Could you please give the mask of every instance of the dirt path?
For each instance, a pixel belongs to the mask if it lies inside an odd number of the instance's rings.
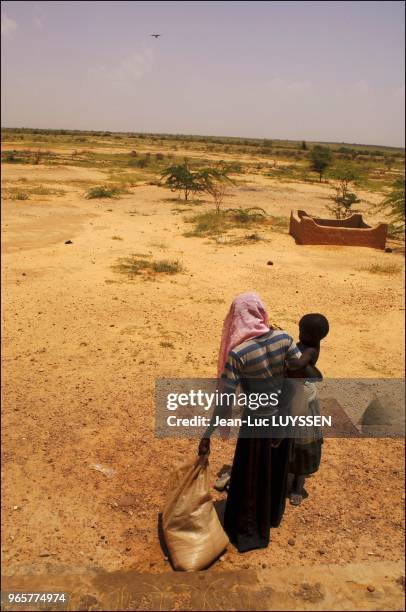
[[[22,202],[3,200],[3,463],[4,475],[3,518],[3,566],[10,575],[28,568],[41,574],[50,565],[98,566],[108,570],[127,569],[155,572],[170,571],[157,539],[157,516],[162,507],[164,486],[174,461],[195,452],[195,441],[167,441],[154,438],[153,388],[155,377],[210,377],[214,374],[222,320],[234,295],[252,288],[262,296],[273,319],[295,337],[301,314],[317,309],[329,318],[332,330],[323,346],[319,368],[330,377],[400,377],[403,372],[403,354],[400,340],[404,314],[402,274],[376,275],[367,270],[374,263],[402,265],[402,256],[358,248],[300,247],[286,234],[271,232],[269,241],[238,247],[215,244],[205,239],[184,237],[183,215],[170,212],[180,204],[167,201],[168,193],[157,187],[137,187],[133,194],[113,201],[86,200],[81,193],[70,192],[62,198]],[[309,498],[300,509],[288,507],[282,526],[273,532],[270,548],[241,556],[230,548],[223,562],[209,570],[268,567],[278,564],[303,565],[401,559],[403,547],[402,522],[403,442],[394,440],[345,441],[329,440],[325,443],[322,470],[309,481]],[[326,189],[308,185],[275,185],[256,182],[253,191],[235,189],[232,206],[261,206],[273,214],[287,214],[292,206],[317,213],[325,206]],[[186,272],[149,281],[127,279],[111,269],[119,257],[134,253],[152,253],[155,259],[179,259]],[[233,443],[213,442],[212,473],[232,460]],[[21,168],[6,168],[5,180],[20,179]],[[111,478],[90,467],[97,463],[113,469]],[[58,170],[52,169],[48,178],[58,179]]]
[[[189,611],[212,610],[280,611],[285,610],[404,610],[404,585],[403,566],[401,562],[377,562],[342,566],[324,564],[310,567],[274,567],[270,570],[232,570],[216,572],[168,573],[164,575],[142,574],[133,571],[103,572],[61,572],[51,575],[10,578],[4,580],[3,590],[17,589],[28,591],[42,591],[45,587],[53,593],[62,591],[69,596],[68,604],[57,608],[64,610],[185,610]],[[24,610],[34,610],[39,608],[25,604]],[[4,610],[12,610],[9,606],[2,606]]]

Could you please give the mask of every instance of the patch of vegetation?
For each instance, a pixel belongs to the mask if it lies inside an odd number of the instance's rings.
[[[29,187],[27,184],[28,180],[18,181],[24,183],[25,186],[24,191],[17,187],[8,187],[3,190],[4,197],[15,200],[24,200],[28,199],[32,196],[38,196],[53,195],[60,196],[66,194],[65,190],[61,189],[55,189],[47,187],[41,185]]]
[[[405,178],[403,177],[398,179],[393,183],[391,191],[384,199],[383,202],[377,205],[375,209],[380,210],[387,211],[392,221],[392,232],[398,234],[403,233],[405,225]]]
[[[404,149],[391,147],[338,143],[323,143],[272,139],[158,134],[125,132],[32,129],[24,128],[2,128],[3,145],[8,148],[2,151],[2,162],[19,164],[41,164],[56,166],[92,168],[106,172],[106,183],[130,188],[142,181],[146,184],[158,184],[162,171],[169,166],[180,166],[186,161],[191,172],[197,172],[213,165],[213,159],[207,159],[207,152],[221,160],[219,164],[232,174],[242,172],[269,176],[282,182],[287,181],[313,182],[320,179],[318,162],[314,165],[314,156],[320,148],[330,150],[331,158],[328,167],[322,169],[322,177],[330,178],[330,173],[340,161],[350,162],[361,176],[354,183],[356,187],[386,195],[385,190],[391,187],[392,183],[403,175]],[[87,180],[82,183],[82,191],[98,185],[99,181]],[[79,181],[66,181],[66,185],[73,184],[79,185]],[[224,190],[224,185],[220,185],[219,196]],[[318,160],[323,162],[323,155],[318,155]],[[16,143],[24,148],[16,149]]]
[[[189,166],[189,161],[185,159],[184,163],[180,165],[172,165],[161,172],[161,176],[164,185],[174,192],[183,193],[185,202],[189,200],[191,194],[202,193],[208,194],[213,197],[217,213],[219,212],[222,202],[226,194],[226,184],[234,184],[229,175],[229,168],[224,162],[220,162],[217,166],[213,166],[192,170]]]
[[[401,241],[404,237],[404,224],[400,225],[396,223],[388,223],[388,234],[387,232],[388,237],[397,240],[397,239],[401,239]]]
[[[161,341],[160,344],[161,347],[165,348],[169,348],[173,349],[175,348],[173,344],[173,343],[165,341]]]
[[[265,210],[259,207],[245,208],[247,209],[237,208],[227,209],[225,213],[232,221],[238,227],[246,227],[244,226],[265,222],[267,214]]]
[[[149,247],[150,246],[157,249],[163,250],[167,250],[169,247],[167,243],[163,241],[153,241],[149,243]]]
[[[48,187],[42,185],[38,185],[29,189],[31,195],[36,195],[41,196],[52,195],[61,196],[65,194],[67,192],[63,189],[56,189]]]
[[[263,240],[263,237],[262,237],[256,233],[252,233],[254,234],[247,234],[242,238],[248,242],[258,242]]]
[[[175,274],[183,271],[183,267],[178,260],[161,260],[159,261],[152,262],[151,267],[151,271],[158,273]]]
[[[183,267],[178,260],[162,260],[150,261],[150,255],[131,254],[131,256],[119,259],[116,265],[113,266],[113,270],[126,275],[131,278],[144,274],[150,277],[159,274],[164,274],[173,275],[183,271]]]
[[[164,185],[174,192],[183,193],[185,201],[188,201],[190,195],[202,190],[202,187],[198,172],[191,170],[186,161],[184,164],[171,166],[162,171],[161,177],[164,182]]]
[[[387,263],[375,263],[370,265],[366,267],[360,268],[359,271],[368,272],[373,274],[392,275],[397,274],[401,272],[401,266],[395,263],[389,262]]]
[[[1,152],[1,161],[4,163],[27,164],[32,164],[37,165],[42,162],[49,163],[54,156],[54,154],[49,151],[45,151],[40,149],[33,151],[29,149],[21,149],[19,150],[5,150]]]
[[[282,181],[284,180],[289,181],[298,181],[296,180],[302,181],[307,180],[303,177],[308,177],[307,170],[298,164],[275,165],[270,168],[267,164],[266,175],[272,178],[275,178]]]
[[[350,186],[358,179],[358,171],[351,165],[347,163],[338,166],[332,173],[332,177],[335,181],[334,190],[334,195],[329,196],[333,203],[333,204],[327,206],[328,210],[333,213],[336,219],[343,219],[349,216],[356,211],[351,207],[355,204],[361,201],[355,193],[350,191]]]
[[[321,182],[324,174],[326,170],[331,164],[332,160],[332,156],[330,148],[325,146],[317,145],[312,148],[310,155],[311,161],[311,170],[315,172],[319,175],[319,181]]]
[[[285,230],[288,229],[289,225],[289,219],[286,217],[276,216],[272,216],[270,220],[273,229],[277,231]]]
[[[213,211],[204,212],[185,219],[186,223],[192,223],[195,225],[194,229],[184,234],[187,237],[196,236],[200,237],[220,235],[234,228],[241,228],[245,229],[253,227],[254,228],[265,224],[269,224],[269,220],[264,210],[258,207],[253,207],[246,209],[237,208],[235,209],[228,209],[219,212]]]
[[[193,223],[195,226],[193,230],[184,233],[184,236],[189,237],[197,236],[198,237],[211,236],[221,234],[225,231],[226,221],[224,212],[219,214],[213,211],[214,212],[204,212],[186,219],[184,220],[188,223]]]
[[[24,158],[20,155],[19,156],[17,151],[2,151],[1,155],[1,159],[2,163],[27,163]]]
[[[228,195],[227,186],[234,183],[228,174],[228,169],[222,164],[217,167],[211,167],[202,169],[199,173],[200,189],[202,192],[206,193],[212,197],[215,205],[216,212],[219,213],[225,196]]]
[[[86,194],[86,198],[89,199],[114,198],[116,198],[123,194],[130,193],[122,187],[114,186],[98,186],[89,189]]]
[[[114,172],[109,175],[109,181],[114,184],[124,189],[127,189],[131,187],[135,187],[143,180],[142,173],[127,172],[123,171],[124,172],[118,171],[119,172]]]
[[[26,192],[20,191],[16,191],[14,194],[10,195],[10,199],[15,200],[22,200],[20,201],[28,200],[30,197],[28,193]]]
[[[245,234],[244,236],[232,238],[225,240],[226,239],[221,240],[217,239],[216,241],[220,244],[227,244],[233,246],[240,246],[252,244],[256,244],[259,242],[266,242],[269,240],[255,232],[250,234]]]
[[[112,240],[118,240],[122,241],[123,239],[122,237],[115,235],[113,237],[112,235]]]

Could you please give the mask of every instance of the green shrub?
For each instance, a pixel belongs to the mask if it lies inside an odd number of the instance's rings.
[[[29,198],[29,194],[25,192],[23,192],[17,191],[11,198],[11,199],[16,200],[28,200]]]
[[[132,278],[141,274],[145,273],[150,276],[156,274],[167,274],[172,275],[183,271],[183,267],[178,260],[162,260],[152,261],[149,259],[150,255],[134,254],[128,257],[119,259],[117,264],[112,268],[116,271],[126,275]]]
[[[86,195],[87,200],[88,199],[111,198],[115,198],[125,191],[117,187],[99,186],[89,189]]]

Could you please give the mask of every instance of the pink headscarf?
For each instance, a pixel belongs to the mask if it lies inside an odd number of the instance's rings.
[[[218,379],[222,375],[229,351],[241,343],[247,340],[264,334],[270,330],[268,317],[263,304],[259,296],[253,292],[248,292],[238,295],[233,301],[223,324],[222,335],[218,361]]]

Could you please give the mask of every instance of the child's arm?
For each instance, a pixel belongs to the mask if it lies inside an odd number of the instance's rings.
[[[287,369],[292,371],[299,370],[304,368],[310,364],[314,363],[315,359],[317,359],[317,351],[312,348],[304,348],[301,355],[298,359],[294,357],[286,359],[286,365]]]

